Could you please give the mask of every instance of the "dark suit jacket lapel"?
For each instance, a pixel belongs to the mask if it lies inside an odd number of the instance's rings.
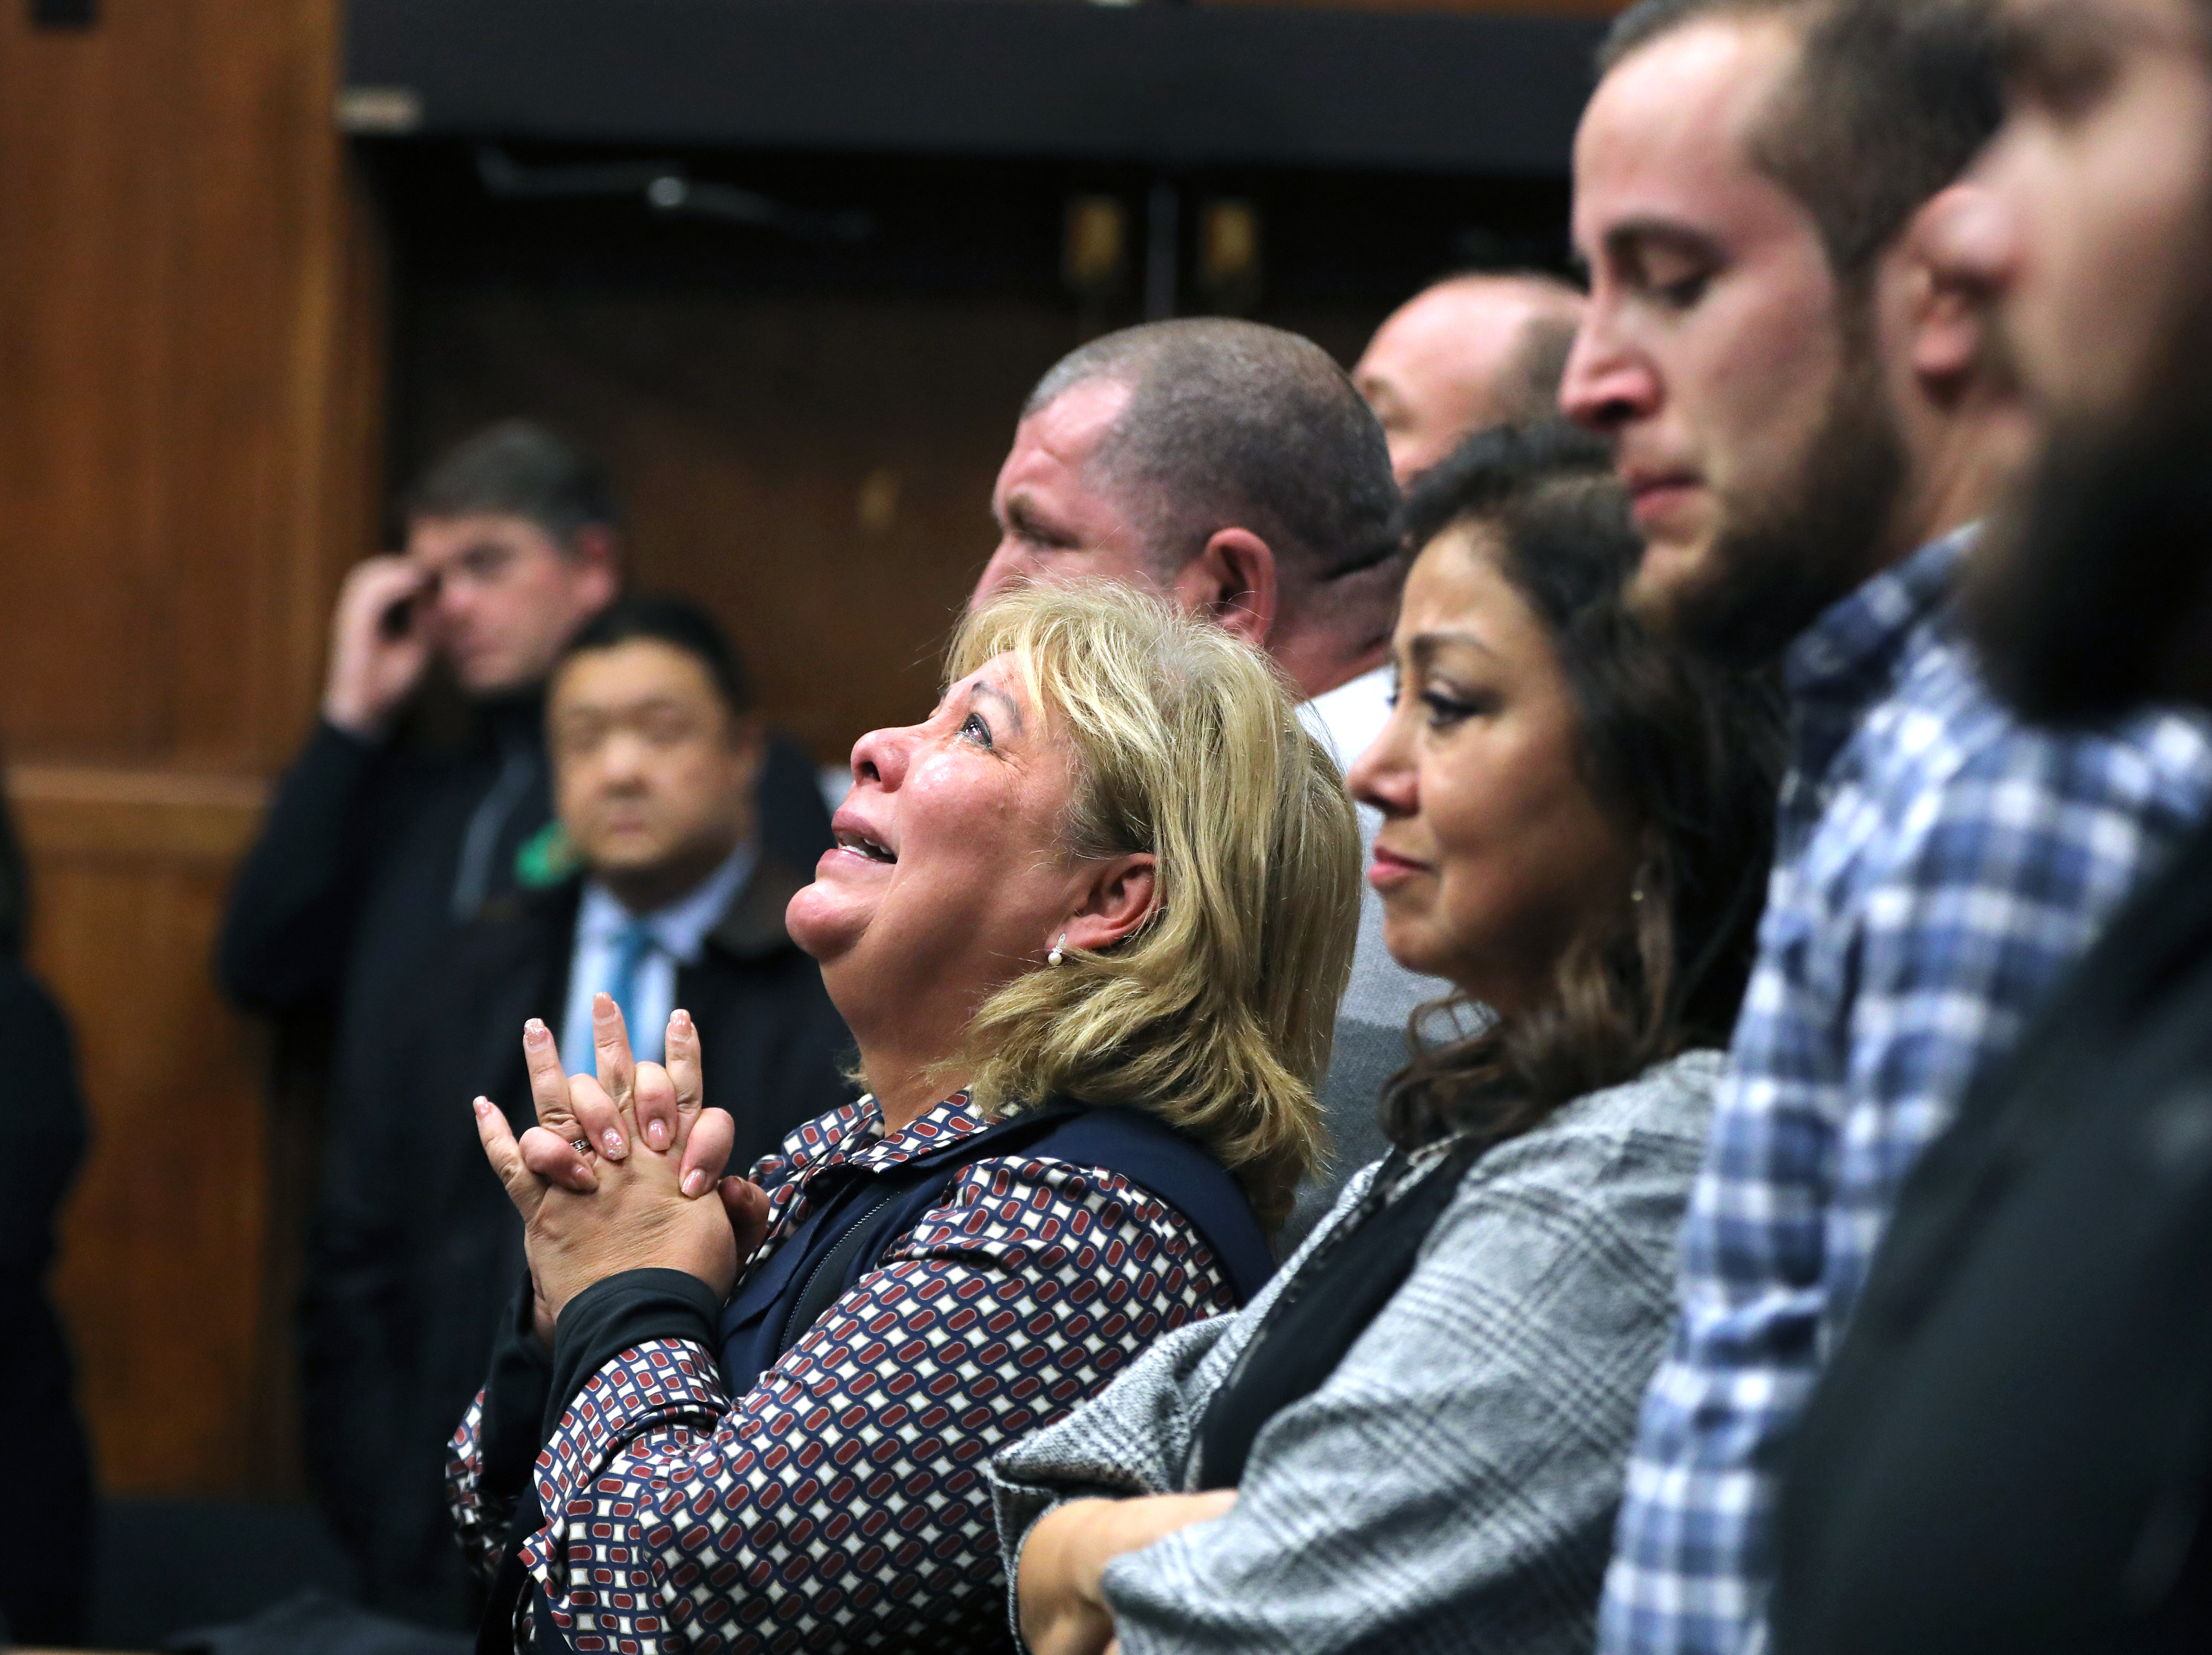
[[[522,1024],[533,1015],[543,1019],[560,1038],[580,897],[580,880],[572,879],[550,889],[518,897],[511,909],[479,930],[483,951],[473,975],[489,988],[475,1040],[477,1055],[471,1067],[482,1091],[501,1105],[517,1134],[536,1122],[521,1043]],[[579,1065],[579,1056],[563,1050],[562,1063],[573,1073]]]

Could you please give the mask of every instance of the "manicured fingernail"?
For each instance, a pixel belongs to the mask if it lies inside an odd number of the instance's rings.
[[[679,1008],[672,1012],[671,1018],[671,1027],[680,1031],[687,1031],[690,1028],[692,1021],[687,1009]]]
[[[703,1170],[696,1168],[684,1175],[682,1183],[683,1192],[689,1197],[696,1197],[704,1191],[708,1180]]]
[[[667,1146],[670,1134],[666,1125],[656,1118],[648,1121],[644,1129],[645,1135],[649,1144],[656,1151],[665,1150]]]
[[[524,1032],[526,1039],[533,1040],[546,1037],[549,1033],[546,1024],[540,1019],[533,1017],[526,1021]]]
[[[490,1112],[492,1106],[487,1098],[480,1096],[474,1100],[473,1107],[475,1113],[480,1118],[483,1118]]]
[[[626,1154],[626,1147],[619,1132],[611,1127],[603,1133],[602,1142],[605,1153],[611,1160],[623,1160]]]

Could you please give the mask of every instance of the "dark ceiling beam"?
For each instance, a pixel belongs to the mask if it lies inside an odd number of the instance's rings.
[[[426,136],[1091,160],[1162,167],[1250,165],[1543,176],[1563,175],[1601,23],[1546,18],[1234,7],[1105,6],[1018,0],[350,0],[342,120],[355,132]]]

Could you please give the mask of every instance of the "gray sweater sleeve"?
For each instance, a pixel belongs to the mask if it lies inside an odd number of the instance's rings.
[[[1426,1243],[1413,1274],[1321,1388],[1271,1419],[1255,1440],[1233,1512],[1115,1561],[1105,1578],[1123,1653],[1496,1651],[1532,1655],[1586,1652],[1641,1393],[1661,1353],[1672,1312],[1675,1240],[1721,1064],[1717,1054],[1698,1053],[1663,1066],[1629,1086],[1582,1100],[1477,1163]],[[1194,1350],[1183,1335],[1158,1349],[1093,1403],[1002,1457],[996,1471],[1011,1575],[1027,1525],[1060,1496],[1176,1490],[1196,1420],[1266,1305],[1263,1298]]]
[[[1013,1601],[1020,1548],[1030,1528],[1054,1506],[1073,1498],[1128,1496],[1182,1491],[1191,1450],[1208,1401],[1268,1307],[1308,1257],[1363,1196],[1375,1175],[1371,1167],[1353,1174],[1330,1211],[1249,1305],[1235,1312],[1200,1320],[1157,1341],[1118,1380],[1066,1421],[1023,1439],[992,1463],[990,1476],[1002,1547],[1007,1559],[1010,1605]]]

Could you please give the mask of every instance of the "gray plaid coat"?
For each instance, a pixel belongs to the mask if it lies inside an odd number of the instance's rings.
[[[1232,1513],[1115,1561],[1104,1579],[1123,1653],[1263,1652],[1506,1652],[1532,1655],[1588,1652],[1639,1403],[1673,1322],[1676,1240],[1724,1058],[1700,1051],[1659,1065],[1633,1082],[1583,1098],[1477,1162],[1425,1244],[1413,1273],[1322,1387],[1270,1420],[1254,1443]],[[1376,1174],[1372,1166],[1354,1178],[1328,1215],[1250,1307],[1190,1325],[1161,1340],[1099,1397],[998,1457],[991,1477],[1010,1582],[1029,1528],[1064,1498],[1182,1492],[1205,1407],[1278,1294],[1352,1208]]]

